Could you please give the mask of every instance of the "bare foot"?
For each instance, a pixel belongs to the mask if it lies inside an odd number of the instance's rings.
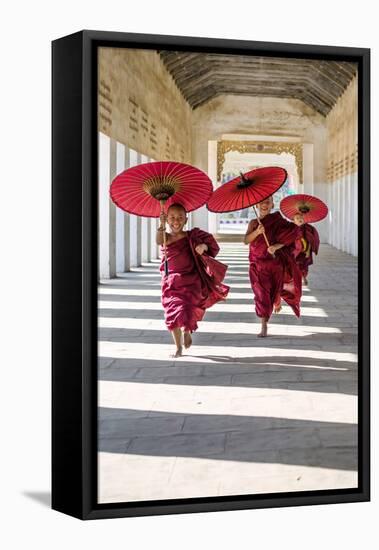
[[[267,335],[267,323],[262,323],[261,330],[261,332],[256,335],[259,337],[266,337]]]
[[[189,332],[184,332],[184,346],[187,350],[192,344],[192,340],[191,333]]]
[[[182,356],[182,348],[181,346],[177,348],[176,352],[170,354],[170,357],[173,358],[177,358]]]
[[[279,313],[281,311],[282,307],[281,303],[274,306],[274,313]]]

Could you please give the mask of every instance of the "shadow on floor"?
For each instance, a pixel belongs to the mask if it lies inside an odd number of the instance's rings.
[[[99,369],[97,378],[101,381],[109,381],[128,382],[142,384],[165,384],[199,386],[219,386],[290,390],[295,391],[308,391],[322,393],[336,393],[352,395],[357,395],[357,370],[354,363],[335,361],[325,361],[313,358],[271,356],[267,357],[240,357],[236,359],[228,356],[197,356],[197,359],[206,359],[207,363],[191,362],[191,357],[168,361],[158,360],[151,361],[131,358],[125,359],[101,358],[101,363],[105,366]],[[334,365],[329,371],[327,365]]]
[[[249,462],[264,462],[286,464],[355,471],[357,467],[357,426],[353,424],[325,422],[258,416],[195,414],[187,414],[119,409],[99,408],[99,450],[104,452],[153,456],[173,456]]]

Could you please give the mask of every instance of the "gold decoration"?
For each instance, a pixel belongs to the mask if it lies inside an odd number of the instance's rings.
[[[223,141],[217,141],[217,179],[220,181],[226,153],[232,151],[236,151],[242,153],[272,153],[276,154],[287,153],[294,155],[300,183],[303,183],[303,148],[301,143],[264,141]]]

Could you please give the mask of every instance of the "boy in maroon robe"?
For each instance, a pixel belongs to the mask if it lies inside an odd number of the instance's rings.
[[[293,221],[300,229],[300,235],[296,242],[294,253],[296,261],[302,275],[304,285],[308,284],[307,278],[308,274],[309,266],[313,264],[313,253],[318,254],[320,242],[318,231],[313,226],[308,223],[305,223],[303,215],[300,212],[293,217]]]
[[[267,326],[275,305],[276,312],[280,310],[281,297],[290,305],[296,316],[300,317],[301,279],[301,273],[294,260],[293,251],[299,232],[298,227],[284,219],[279,212],[271,213],[273,206],[273,198],[270,196],[258,204],[260,224],[256,218],[249,223],[244,240],[245,244],[249,244],[249,259],[250,263],[249,276],[254,295],[256,315],[261,319],[261,331],[257,336],[262,337],[267,337]],[[268,247],[263,234],[271,245]]]
[[[165,275],[164,267],[163,248],[161,248],[162,258],[160,269],[162,276],[162,303],[165,314],[165,322],[168,329],[172,334],[176,347],[173,357],[180,357],[182,353],[182,330],[185,349],[192,345],[191,333],[198,328],[197,323],[203,318],[206,309],[221,300],[226,299],[229,289],[222,281],[225,272],[221,275],[210,277],[206,270],[204,262],[198,258],[204,254],[213,258],[219,253],[219,247],[212,235],[198,228],[187,231],[183,230],[187,220],[187,212],[181,204],[173,204],[168,208],[167,215],[161,214],[161,225],[158,229],[156,239],[158,245],[163,245],[163,236],[166,220],[170,228],[170,233],[166,233],[166,245],[168,265],[168,275]],[[213,260],[213,264],[219,263]]]

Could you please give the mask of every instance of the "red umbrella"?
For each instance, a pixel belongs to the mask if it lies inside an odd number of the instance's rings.
[[[174,203],[180,203],[189,213],[205,204],[211,195],[213,190],[211,181],[205,173],[193,166],[181,163],[166,161],[161,162],[152,162],[135,166],[124,171],[117,175],[112,182],[110,190],[112,201],[123,210],[130,213],[146,217],[159,217],[162,210],[162,202],[167,208]]]
[[[188,213],[204,205],[212,194],[212,182],[205,173],[191,165],[168,161],[160,162],[152,162],[132,167],[118,174],[111,183],[110,194],[112,201],[121,209],[132,214],[148,217],[157,217],[173,203],[180,203]],[[165,273],[168,274],[166,251],[166,233],[164,232]]]
[[[213,212],[229,212],[243,209],[248,207],[253,206],[258,222],[261,223],[258,215],[254,206],[275,193],[285,182],[287,178],[287,171],[279,167],[262,167],[250,171],[235,178],[216,189],[207,204],[207,208]],[[267,246],[270,246],[265,233],[263,233]]]
[[[305,223],[312,223],[320,221],[326,217],[328,213],[328,207],[323,201],[316,197],[305,194],[298,194],[294,195],[290,195],[281,200],[280,207],[282,213],[288,218],[292,220],[296,214],[302,214]]]
[[[216,189],[207,204],[208,209],[213,212],[229,212],[243,209],[257,204],[275,193],[285,182],[287,178],[287,173],[285,169],[278,167],[264,167],[252,170],[233,179]]]

